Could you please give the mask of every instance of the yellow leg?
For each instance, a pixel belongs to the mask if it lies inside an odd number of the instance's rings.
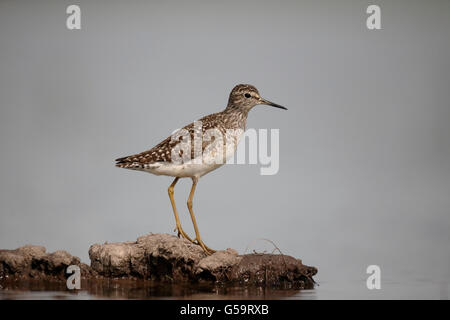
[[[197,244],[201,246],[204,251],[208,254],[211,254],[217,251],[214,250],[209,248],[205,245],[201,239],[200,234],[198,228],[193,210],[192,202],[196,187],[198,180],[197,178],[192,178],[193,182],[190,194],[188,200],[187,204],[191,217],[193,223],[196,236],[195,240],[194,240]]]
[[[183,236],[183,237],[191,242],[193,242],[193,241],[184,231],[181,226],[181,222],[180,222],[176,206],[173,195],[174,195],[174,188],[179,179],[178,177],[174,179],[174,180],[168,189],[168,192],[169,196],[172,206],[176,221],[176,229],[174,229],[178,231],[178,237]]]

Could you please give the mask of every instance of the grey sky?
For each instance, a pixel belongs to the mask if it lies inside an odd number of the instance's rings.
[[[172,179],[115,168],[113,159],[148,149],[169,135],[173,130],[225,107],[229,92],[236,83],[255,84],[263,97],[289,107],[287,112],[260,106],[249,113],[248,128],[280,129],[280,170],[276,176],[261,176],[257,165],[228,165],[200,179],[194,204],[204,243],[215,249],[233,247],[242,253],[250,242],[262,237],[273,240],[281,250],[319,268],[318,281],[364,279],[367,265],[379,264],[387,278],[409,277],[435,281],[449,277],[450,261],[450,89],[450,1],[375,1],[382,9],[382,30],[370,31],[365,27],[366,10],[371,1],[286,1],[281,4],[262,1],[245,2],[153,1],[78,1],[82,11],[82,30],[67,31],[65,10],[70,1],[1,1],[0,10],[0,248],[14,248],[29,243],[45,245],[49,251],[64,249],[88,262],[88,247],[95,242],[133,240],[146,232],[172,232],[175,224],[166,190]],[[194,233],[185,207],[191,180],[183,180],[176,186],[175,195],[185,230]],[[272,249],[262,242],[252,248]]]

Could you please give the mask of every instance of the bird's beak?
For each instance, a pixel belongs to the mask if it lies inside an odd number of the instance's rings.
[[[289,110],[286,107],[279,105],[270,101],[266,100],[262,98],[259,99],[259,104],[267,105],[278,108],[286,110]]]

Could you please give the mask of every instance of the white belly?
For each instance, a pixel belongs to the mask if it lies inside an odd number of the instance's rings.
[[[207,164],[203,163],[197,164],[191,162],[180,164],[167,163],[161,163],[155,164],[148,168],[143,170],[156,175],[163,175],[177,177],[200,177],[218,168],[224,164]]]
[[[200,177],[220,167],[226,163],[226,160],[233,156],[235,152],[241,136],[243,132],[239,132],[233,136],[229,136],[223,141],[228,141],[228,146],[225,142],[225,148],[222,142],[214,142],[207,146],[204,151],[201,159],[196,159],[181,163],[163,162],[151,164],[147,168],[143,170],[156,175],[163,175],[177,177]]]

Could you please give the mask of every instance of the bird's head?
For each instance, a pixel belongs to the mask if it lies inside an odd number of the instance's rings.
[[[254,86],[247,84],[240,84],[235,86],[232,90],[230,94],[227,108],[238,109],[241,111],[247,112],[251,110],[254,106],[259,105],[266,105],[287,110],[287,108],[267,100],[263,99],[259,94],[258,90]]]

